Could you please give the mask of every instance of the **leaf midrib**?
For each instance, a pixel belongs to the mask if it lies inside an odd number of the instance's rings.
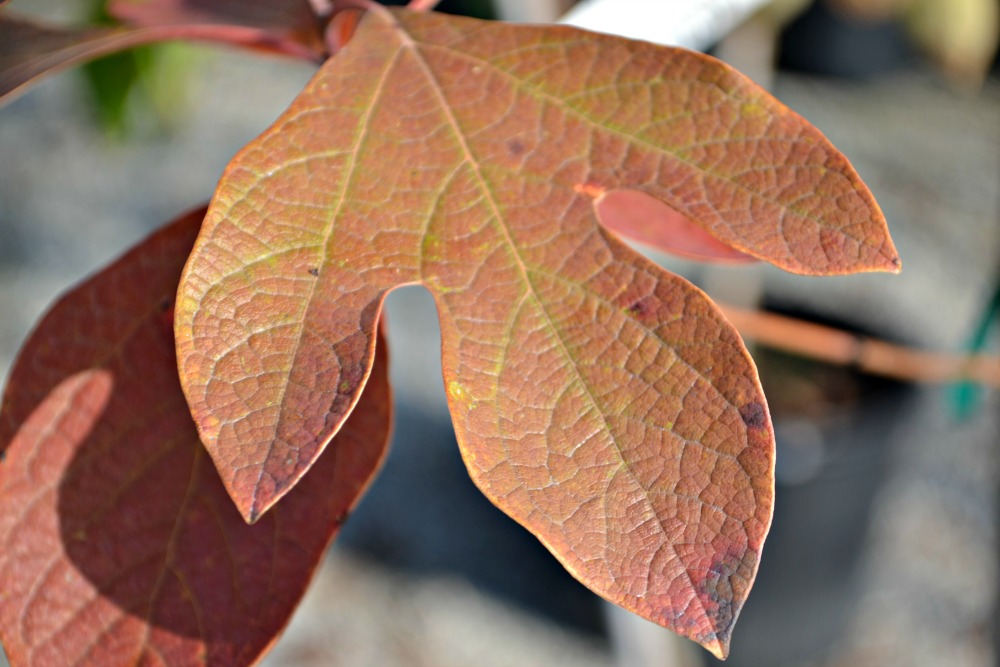
[[[349,163],[345,166],[341,189],[335,206],[331,208],[326,222],[319,260],[320,269],[325,268],[329,260],[329,242],[335,231],[339,214],[348,200],[348,193],[354,178],[362,145],[370,133],[370,120],[377,107],[377,101],[385,91],[387,81],[400,57],[398,50],[386,63],[378,83],[373,87],[371,98],[358,122],[358,130],[354,144],[347,152],[350,156]],[[306,322],[321,280],[318,275],[312,280],[308,293],[304,298],[305,307],[296,336],[295,348],[290,368],[295,368],[303,346],[302,341],[306,331]],[[275,451],[271,445],[259,467],[257,479],[254,484],[250,512],[255,515],[262,480],[268,464],[272,459]],[[281,416],[285,411],[290,378],[281,384],[281,390],[277,401],[279,418],[275,420],[272,441],[277,438],[277,431],[282,422]],[[344,413],[341,423],[353,409],[360,397],[359,390]]]
[[[666,154],[688,167],[698,174],[706,174],[721,181],[727,182],[735,189],[753,198],[757,198],[791,213],[820,227],[831,230],[852,239],[862,245],[874,248],[883,255],[884,245],[878,246],[865,236],[859,237],[853,236],[844,228],[814,217],[794,207],[759,192],[752,190],[736,181],[731,177],[720,174],[699,165],[680,155],[672,149],[659,146],[617,127],[602,124],[581,110],[569,104],[564,100],[516,76],[492,62],[455,49],[449,46],[420,41],[419,44],[424,48],[443,51],[454,57],[475,63],[479,66],[484,66],[502,75],[514,83],[517,88],[534,97],[560,108],[601,131],[621,137],[629,142],[642,145],[654,154]],[[789,246],[789,256],[803,267],[810,268],[792,252]],[[740,102],[727,91],[717,86],[728,98]],[[811,167],[829,173],[830,169],[818,165]],[[843,178],[850,181],[844,173],[835,172]],[[762,137],[762,140],[781,139],[777,138]],[[787,247],[788,239],[781,235]],[[789,143],[795,143],[794,139],[786,139]],[[418,44],[416,40],[411,38],[412,44]],[[731,225],[721,220],[731,230]],[[806,168],[810,165],[802,165],[798,168]],[[852,191],[857,191],[857,187],[852,187]],[[736,248],[752,251],[748,248]]]
[[[479,167],[479,162],[469,146],[460,125],[447,102],[440,84],[417,43],[399,22],[390,13],[390,17],[398,29],[397,33],[403,48],[409,49],[418,63],[435,95],[470,168],[473,172],[481,190],[492,211],[497,224],[521,272],[524,282],[559,346],[561,352],[594,409],[600,417],[618,455],[622,469],[626,471],[637,488],[641,489],[658,530],[664,538],[663,543],[670,546],[679,560],[679,555],[667,535],[661,523],[649,490],[639,480],[631,469],[609,423],[591,388],[577,368],[562,338],[531,281],[526,264],[520,254],[501,213],[498,205]],[[697,588],[691,575],[687,568],[683,568],[693,599],[700,607],[704,618],[711,619],[697,594]]]

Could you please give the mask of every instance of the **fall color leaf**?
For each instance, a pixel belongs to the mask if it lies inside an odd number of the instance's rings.
[[[741,252],[721,242],[696,223],[648,194],[631,189],[597,193],[595,200],[595,212],[600,222],[607,228],[650,247],[686,258],[709,262],[742,263],[755,261],[754,257]]]
[[[7,11],[0,15],[0,98],[6,97],[18,91],[38,77],[48,73],[57,72],[84,61],[143,43],[135,40],[135,36],[126,31],[98,28],[74,30],[42,24],[28,19],[15,17]]]
[[[283,53],[317,62],[324,56],[316,27],[311,35],[306,27],[298,23],[262,25],[264,15],[258,12],[249,12],[247,22],[221,23],[220,19],[229,18],[229,14],[213,15],[190,15],[188,22],[182,21],[188,16],[176,11],[171,17],[174,22],[130,27],[95,27],[78,29],[55,26],[15,16],[5,10],[0,15],[0,99],[18,92],[35,79],[108,54],[150,43],[180,39],[213,41],[245,46],[259,50]],[[122,13],[140,22],[149,16],[136,8]],[[281,17],[282,13],[275,11],[275,18]],[[219,4],[204,0],[207,5]],[[290,13],[285,18],[291,19],[295,16]]]
[[[262,46],[268,42],[300,44],[319,56],[325,51],[320,21],[308,0],[110,0],[108,7],[109,14],[122,21],[134,26],[199,25],[217,25],[223,27],[253,29],[257,31],[258,41]]]
[[[61,298],[30,337],[15,364],[0,413],[0,503],[6,510],[0,514],[0,639],[14,665],[248,665],[254,663],[284,627],[328,545],[383,456],[388,431],[389,399],[384,355],[379,355],[362,401],[315,468],[281,506],[251,528],[237,513],[200,443],[177,380],[172,331],[172,303],[179,275],[204,213],[202,208],[158,232],[110,267]]]
[[[612,190],[636,190],[663,202],[729,248],[804,274],[898,269],[898,260],[876,204],[849,164],[818,131],[730,68],[706,56],[559,27],[533,28],[371,7],[351,42],[323,68],[278,122],[237,156],[223,177],[181,284],[176,327],[181,381],[203,438],[244,517],[255,521],[303,476],[351,410],[370,372],[378,316],[386,293],[398,285],[422,283],[434,294],[441,318],[445,383],[458,439],[471,476],[490,499],[540,538],[574,575],[603,596],[700,642],[718,655],[726,654],[731,631],[754,577],[772,509],[773,432],[754,367],[736,332],[698,289],[643,259],[597,223],[594,202]]]

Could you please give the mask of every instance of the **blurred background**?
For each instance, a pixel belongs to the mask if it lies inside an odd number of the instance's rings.
[[[922,349],[1000,354],[995,320],[1000,304],[1000,74],[996,57],[1000,5],[994,0],[706,0],[444,1],[439,10],[504,20],[568,23],[708,51],[746,72],[822,130],[852,161],[884,209],[905,268],[900,276],[794,277],[766,266],[708,267],[655,256],[719,300],[748,309],[765,309]],[[827,667],[911,665],[981,667],[997,664],[997,453],[1000,443],[998,393],[961,386],[894,382],[758,346],[753,348],[779,435],[776,512],[758,580],[735,631],[731,665]],[[600,601],[570,577],[535,539],[488,503],[469,481],[451,430],[440,375],[440,345],[432,299],[420,288],[395,291],[387,304],[398,420],[389,461],[333,548],[296,617],[264,664],[271,666],[693,666],[714,664],[706,651]],[[279,115],[313,73],[309,65],[208,47],[167,45],[50,78],[0,109],[0,376],[4,376],[32,324],[62,290],[110,260],[176,214],[208,199],[228,159]],[[9,8],[55,20],[78,22],[99,15],[99,4],[86,0],[13,0]]]

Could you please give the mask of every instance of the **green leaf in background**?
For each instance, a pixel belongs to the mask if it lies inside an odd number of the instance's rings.
[[[186,98],[183,82],[192,62],[192,50],[180,44],[161,44],[139,47],[111,54],[88,63],[81,68],[87,90],[93,105],[94,118],[111,138],[122,139],[138,130],[139,119],[152,125],[146,129],[154,132],[163,131],[184,107]],[[105,0],[93,0],[88,18],[92,24],[113,26],[118,22],[107,12]]]

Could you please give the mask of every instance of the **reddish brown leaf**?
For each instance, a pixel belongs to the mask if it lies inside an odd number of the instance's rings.
[[[597,223],[592,196],[615,189],[639,190],[665,202],[728,246],[793,270],[817,273],[893,269],[897,261],[880,212],[846,160],[812,127],[728,67],[702,55],[563,28],[534,28],[372,8],[348,46],[326,65],[282,118],[231,163],[221,183],[181,285],[176,326],[182,382],[200,431],[233,498],[248,519],[261,515],[297,482],[330,440],[366,382],[382,299],[395,286],[418,282],[433,291],[441,316],[445,381],[458,439],[471,474],[486,496],[539,537],[577,578],[607,598],[697,640],[721,656],[754,577],[772,509],[773,433],[756,372],[736,332],[698,289],[638,256]]]
[[[260,50],[278,52],[315,61],[321,60],[322,51],[316,51],[311,42],[302,42],[283,36],[280,30],[274,31],[251,25],[222,25],[211,21],[154,25],[132,28],[97,28],[73,29],[44,24],[3,12],[0,16],[0,99],[21,91],[27,84],[44,75],[58,72],[105,55],[149,43],[180,39],[213,41],[241,45]]]
[[[657,249],[691,259],[716,262],[737,263],[754,262],[755,258],[738,251],[720,242],[699,225],[669,206],[645,193],[632,190],[616,190],[597,194],[594,204],[598,219],[606,227],[634,240]]]
[[[198,230],[203,208],[156,234],[107,269],[60,299],[34,332],[15,365],[0,414],[0,609],[0,638],[13,665],[251,665],[282,630],[330,541],[383,455],[389,420],[385,360],[380,355],[362,401],[323,458],[281,507],[254,526],[247,526],[235,509],[199,441],[178,384],[172,333],[172,300],[182,265]]]
[[[261,40],[272,40],[300,44],[319,57],[325,50],[320,22],[309,0],[109,0],[108,11],[111,15],[131,25],[150,27],[168,25],[213,25],[254,29],[258,31]]]

